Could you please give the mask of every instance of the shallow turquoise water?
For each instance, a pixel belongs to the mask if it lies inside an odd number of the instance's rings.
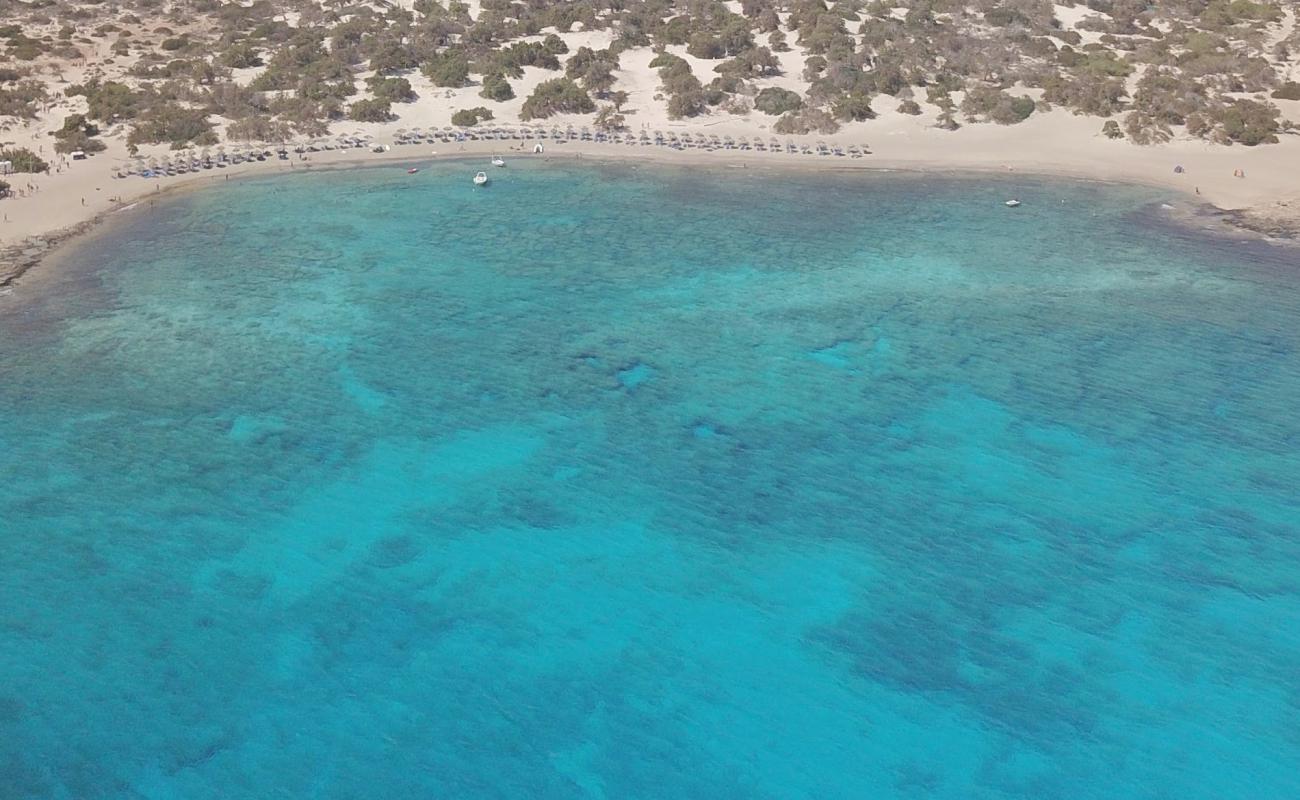
[[[0,307],[0,796],[7,798],[1300,798],[1300,279],[1295,252],[1207,238],[1163,222],[1149,192],[1078,184],[521,165],[497,173],[490,189],[469,188],[470,165],[442,165],[408,178],[398,167],[235,183],[165,204],[91,240]]]

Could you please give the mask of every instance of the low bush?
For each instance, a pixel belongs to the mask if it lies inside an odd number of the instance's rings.
[[[595,111],[595,104],[585,89],[581,87],[569,78],[555,78],[539,84],[534,91],[525,101],[521,110],[521,119],[526,120],[546,118],[558,113],[583,114]]]
[[[377,98],[375,99],[364,99],[353,102],[349,108],[347,115],[349,119],[362,122],[384,122],[393,118],[390,102],[385,99]]]
[[[1276,99],[1289,100],[1300,100],[1300,83],[1293,81],[1288,81],[1271,93],[1271,96]]]
[[[769,87],[761,90],[754,99],[754,107],[758,110],[770,115],[778,116],[792,111],[796,111],[802,108],[803,102],[799,94],[793,91],[776,87]]]
[[[0,161],[10,161],[12,172],[23,173],[39,173],[48,171],[49,165],[34,152],[26,148],[11,148],[0,150]]]
[[[493,119],[493,115],[492,111],[484,107],[475,107],[477,108],[459,110],[453,113],[451,120],[453,125],[465,127],[472,127],[481,121],[485,121]]]

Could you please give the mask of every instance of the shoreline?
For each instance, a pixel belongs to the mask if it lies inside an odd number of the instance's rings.
[[[497,155],[512,159],[638,163],[703,167],[707,169],[853,173],[912,173],[920,176],[1021,177],[1143,187],[1172,192],[1188,203],[1179,218],[1207,233],[1256,237],[1272,243],[1288,243],[1300,236],[1300,215],[1268,214],[1256,207],[1224,208],[1193,191],[1179,173],[1163,178],[1153,174],[1114,174],[1095,162],[1085,169],[1066,163],[1043,164],[1034,159],[995,159],[972,157],[939,160],[919,156],[874,154],[851,160],[846,157],[735,151],[702,152],[586,141],[546,143],[546,153],[531,153],[531,140],[481,140],[453,144],[451,150],[425,144],[393,147],[382,153],[359,150],[317,152],[302,160],[252,162],[164,179],[112,178],[106,165],[89,162],[88,168],[104,167],[104,172],[94,184],[64,180],[47,195],[22,199],[33,205],[62,201],[65,214],[76,191],[126,187],[108,198],[91,204],[69,224],[57,227],[41,225],[42,220],[27,220],[27,236],[0,238],[0,296],[12,293],[19,281],[85,235],[144,203],[206,188],[231,180],[407,164],[469,160]]]

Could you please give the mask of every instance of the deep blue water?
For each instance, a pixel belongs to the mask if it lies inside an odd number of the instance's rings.
[[[0,798],[224,798],[1250,798],[1300,798],[1300,261],[1297,251],[1211,238],[1166,222],[1150,191],[1069,183],[518,165],[471,189],[472,165],[374,169],[230,183],[146,210],[88,240],[0,305]]]

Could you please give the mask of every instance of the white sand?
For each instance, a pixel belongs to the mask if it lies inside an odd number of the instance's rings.
[[[954,133],[933,128],[936,110],[922,101],[923,116],[897,114],[895,98],[881,97],[873,101],[879,119],[846,125],[836,135],[778,138],[787,141],[869,145],[873,154],[861,159],[730,151],[712,153],[574,142],[550,148],[551,154],[630,157],[682,162],[848,168],[1013,171],[1155,185],[1175,190],[1224,209],[1247,210],[1267,218],[1300,221],[1300,137],[1286,136],[1280,144],[1260,147],[1222,146],[1184,138],[1159,146],[1140,147],[1100,136],[1103,119],[1075,116],[1064,110],[1035,115],[1020,125],[967,124]],[[124,125],[107,136],[108,150],[85,161],[61,162],[51,176],[13,175],[7,179],[27,196],[0,200],[0,246],[39,236],[48,236],[171,187],[197,185],[246,172],[312,168],[362,160],[429,158],[435,149],[445,156],[506,151],[512,143],[494,141],[451,145],[396,147],[382,155],[358,151],[313,153],[310,163],[271,161],[158,180],[112,178],[115,168],[127,162]],[[769,138],[776,118],[757,112],[736,116],[719,111],[691,120],[668,120],[656,73],[648,67],[653,54],[647,47],[623,53],[615,87],[630,94],[625,111],[628,128]],[[483,105],[494,110],[494,125],[516,125],[523,100],[536,84],[561,73],[529,68],[523,79],[512,81],[517,99],[497,104],[478,96],[479,85],[450,90],[433,87],[419,72],[408,76],[420,97],[415,103],[393,106],[399,120],[367,124],[344,121],[333,126],[333,133],[367,133],[388,144],[398,129],[445,127],[455,110]],[[51,129],[59,127],[64,115],[80,109],[81,98],[60,100],[62,107],[35,124],[0,132],[0,141],[28,147],[53,160]],[[786,73],[757,83],[803,91],[802,54],[797,49],[780,57]],[[563,33],[572,52],[580,46],[603,47],[610,42],[610,31]],[[592,116],[561,116],[546,120],[545,126],[591,126]],[[701,82],[712,81],[715,62],[689,58]],[[165,148],[144,149],[144,156],[168,157]],[[66,79],[76,81],[80,71],[68,69]],[[1234,178],[1234,170],[1244,170],[1246,178]],[[1083,11],[1056,7],[1057,13]]]

